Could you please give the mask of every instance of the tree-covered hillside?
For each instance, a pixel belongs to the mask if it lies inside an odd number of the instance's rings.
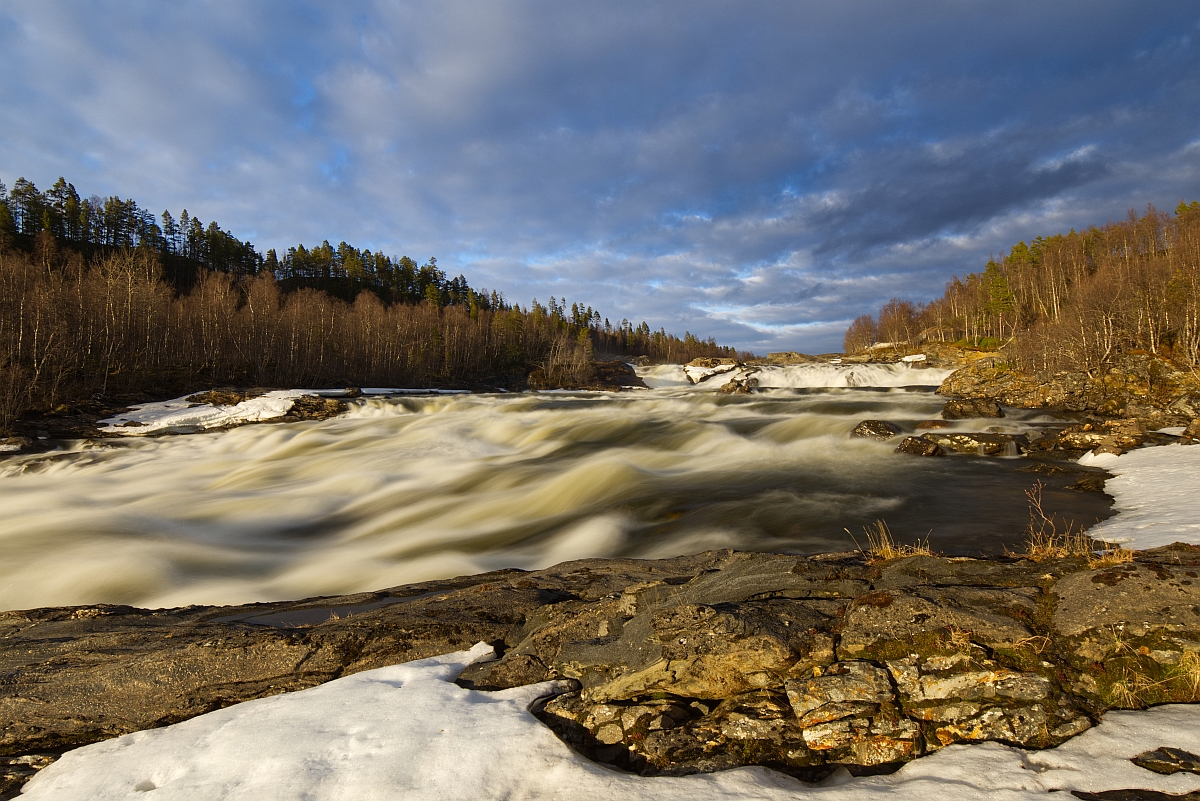
[[[919,343],[935,341],[1004,349],[1012,363],[1029,371],[1079,370],[1095,371],[1123,352],[1142,350],[1171,359],[1181,366],[1200,366],[1200,202],[1180,203],[1172,216],[1150,207],[1141,217],[1131,210],[1127,220],[1015,244],[1003,258],[989,260],[982,272],[952,278],[943,296],[923,305],[893,298],[876,315],[861,315],[848,328],[844,343],[847,352],[859,351],[877,342]]]
[[[565,386],[587,384],[595,356],[644,356],[655,362],[685,362],[700,356],[731,356],[735,351],[686,333],[682,338],[623,320],[614,324],[590,306],[551,297],[548,303],[513,304],[497,293],[471,287],[463,276],[448,279],[432,257],[425,263],[341,244],[290,247],[281,258],[273,249],[261,256],[253,244],[188,214],[153,216],[132,200],[81,198],[72,185],[61,179],[46,193],[21,178],[6,195],[0,182],[0,430],[25,410],[46,410],[75,399],[115,393],[187,391],[218,383],[270,386],[373,385],[378,386],[523,385],[524,377],[537,368],[542,381]]]

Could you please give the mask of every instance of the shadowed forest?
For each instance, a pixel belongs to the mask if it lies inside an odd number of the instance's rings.
[[[44,194],[23,178],[6,195],[0,182],[0,430],[27,410],[48,410],[79,399],[142,392],[184,392],[219,384],[295,387],[344,386],[522,386],[531,370],[539,370],[545,385],[582,385],[590,381],[593,358],[645,357],[654,362],[685,362],[700,356],[732,356],[735,351],[687,334],[682,338],[623,320],[613,325],[592,308],[552,297],[545,306],[535,300],[525,307],[507,302],[499,293],[473,289],[462,275],[448,280],[432,258],[425,264],[341,245],[291,248],[280,258],[273,249],[262,255],[212,222],[206,226],[185,211],[177,219],[165,211],[160,221],[130,200],[81,198],[62,178]]]
[[[919,344],[927,341],[952,342],[991,349],[1003,347],[1016,366],[1029,371],[1098,370],[1119,353],[1141,349],[1168,358],[1183,366],[1200,366],[1200,202],[1180,203],[1173,216],[1149,207],[1142,217],[1131,211],[1127,220],[1016,244],[1001,260],[990,259],[983,271],[949,281],[944,296],[923,305],[893,298],[876,315],[861,315],[848,328],[843,344],[847,352],[860,351],[878,342]]]

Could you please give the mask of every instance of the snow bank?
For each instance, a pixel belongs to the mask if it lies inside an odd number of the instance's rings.
[[[1200,544],[1200,516],[1196,509],[1196,500],[1200,495],[1200,446],[1165,445],[1138,449],[1118,456],[1111,454],[1086,454],[1079,460],[1080,464],[1104,468],[1117,476],[1106,483],[1105,491],[1114,497],[1117,515],[1087,531],[1094,538],[1112,542],[1129,543],[1139,549],[1153,548],[1179,541]]]
[[[637,373],[650,388],[690,387],[695,382],[695,389],[713,390],[733,380],[751,377],[757,379],[761,388],[815,388],[937,386],[953,371],[948,369],[918,368],[909,363],[890,364],[811,364],[780,366],[771,365],[754,368],[737,368],[732,365],[722,365],[715,368],[684,367],[677,365],[661,365],[637,369]]]
[[[1140,788],[1179,793],[1200,789],[1200,775],[1159,776],[1132,765],[1130,756],[1161,746],[1200,751],[1200,706],[1164,706],[1145,712],[1110,714],[1101,725],[1052,751],[1028,752],[995,744],[950,747],[912,763],[893,775],[856,779],[837,773],[821,786],[808,785],[767,769],[753,768],[675,778],[642,778],[596,765],[573,753],[526,710],[536,699],[562,689],[555,681],[493,693],[464,690],[451,682],[467,663],[492,656],[491,648],[481,643],[470,650],[357,674],[308,690],[243,703],[167,727],[135,733],[69,752],[26,785],[23,799],[139,799],[206,799],[370,801],[374,799],[604,799],[670,801],[699,798],[780,800],[807,797],[842,801],[882,798],[919,798],[923,801],[959,801],[963,798],[1044,799],[1046,791]]]
[[[284,416],[291,408],[296,398],[307,395],[318,395],[320,391],[298,390],[276,390],[241,402],[233,406],[215,406],[211,404],[189,402],[186,397],[134,406],[130,411],[99,421],[100,430],[110,433],[125,435],[139,435],[170,430],[196,431],[265,420]]]

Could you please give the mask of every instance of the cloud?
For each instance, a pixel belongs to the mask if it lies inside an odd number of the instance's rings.
[[[955,2],[737,5],[711,2],[623,2],[593,6],[507,0],[321,4],[314,3],[34,4],[0,11],[0,178],[26,176],[43,185],[64,174],[83,191],[131,196],[151,208],[189,209],[267,247],[331,239],[427,258],[519,300],[563,294],[620,317],[760,349],[835,349],[845,322],[896,295],[922,300],[938,293],[951,274],[971,271],[1018,239],[1104,221],[1150,201],[1166,207],[1194,193],[1200,166],[1200,64],[1196,10],[1087,2],[1013,2],[1002,9]]]

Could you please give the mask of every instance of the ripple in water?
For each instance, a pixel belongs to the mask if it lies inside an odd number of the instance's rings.
[[[0,463],[0,609],[106,602],[155,606],[250,602],[372,590],[416,581],[508,567],[537,568],[584,556],[664,557],[723,547],[804,553],[855,548],[848,533],[882,517],[900,538],[928,537],[936,551],[961,554],[991,553],[1020,542],[1027,517],[1024,494],[1034,477],[1014,471],[1023,461],[963,458],[923,459],[894,455],[893,446],[846,436],[859,419],[880,417],[904,424],[938,416],[942,400],[927,391],[848,389],[774,389],[760,395],[731,397],[670,386],[652,391],[611,394],[472,395],[361,400],[348,416],[323,422],[249,426],[220,433],[121,441],[48,456],[19,457]],[[1086,524],[1108,515],[1105,496],[1062,490],[1064,478],[1046,488],[1046,506]],[[997,421],[1011,431],[1034,427],[1048,418],[1029,415]]]

